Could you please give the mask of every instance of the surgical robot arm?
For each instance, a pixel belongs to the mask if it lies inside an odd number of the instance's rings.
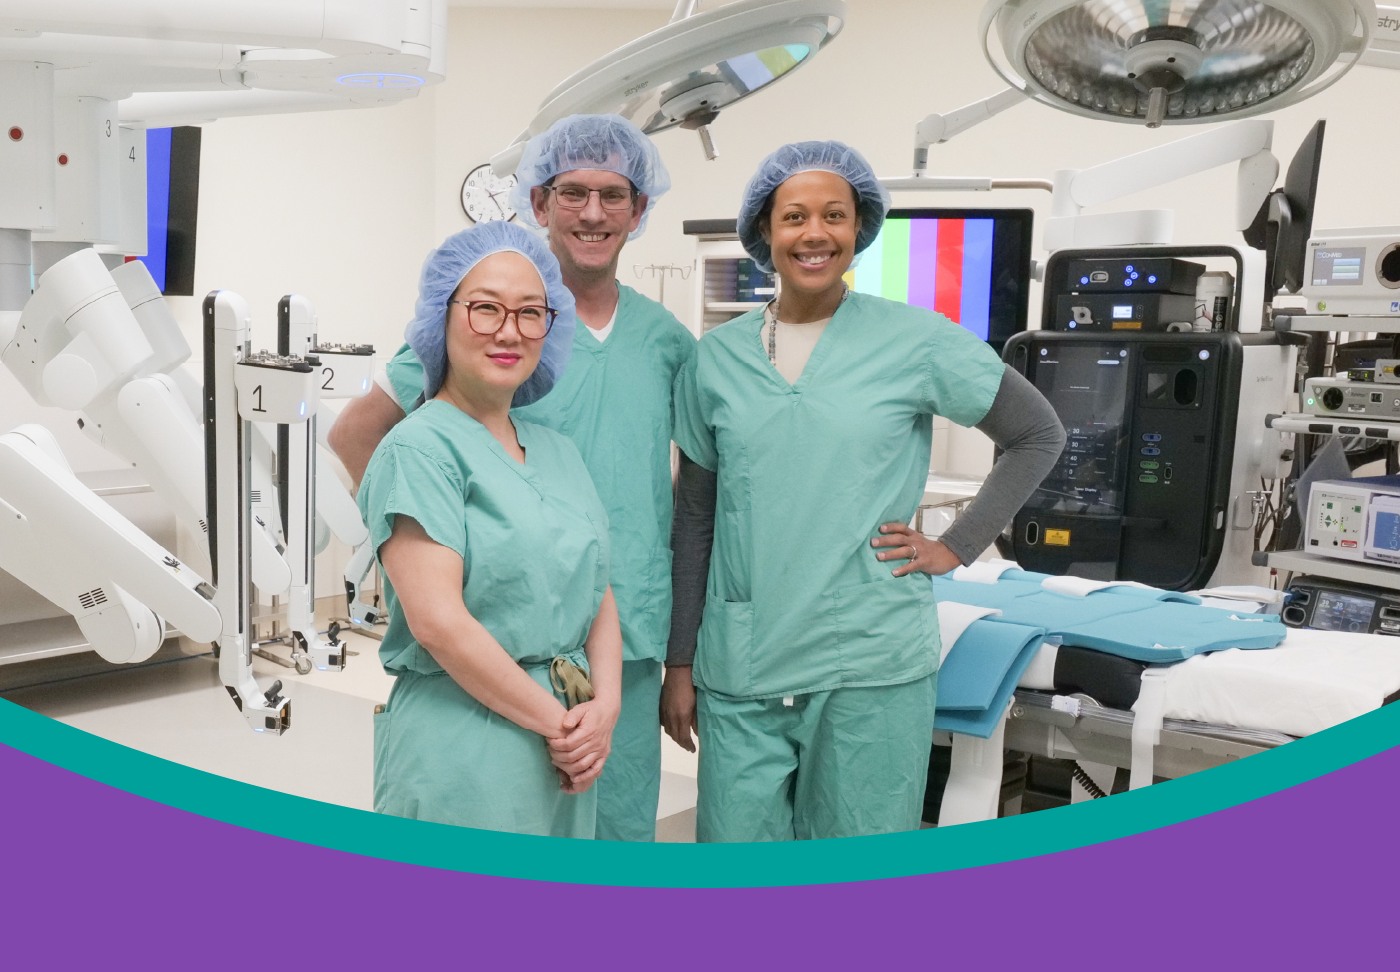
[[[136,663],[150,658],[165,640],[164,618],[195,642],[213,642],[222,627],[212,587],[93,493],[74,476],[51,433],[39,425],[24,425],[0,437],[0,566],[72,615],[93,649],[109,663]]]
[[[191,352],[144,264],[134,260],[109,273],[96,252],[87,248],[69,256],[43,274],[0,358],[39,404],[80,410],[79,427],[87,436],[139,471],[171,506],[178,521],[199,538],[207,534],[202,433],[194,411],[198,406],[198,387],[180,367]],[[264,531],[252,536],[253,580],[261,590],[278,595],[287,589],[291,577],[273,536]]]
[[[319,670],[343,669],[347,653],[334,636],[328,644],[317,639],[314,626],[314,557],[328,542],[328,526],[351,547],[367,546],[368,534],[352,498],[329,469],[320,473],[319,418],[324,409],[319,398],[363,396],[373,382],[373,349],[367,346],[319,343],[317,312],[307,298],[292,293],[283,297],[278,304],[278,354],[303,357],[315,370],[318,397],[316,409],[305,424],[278,426],[277,452],[283,495],[292,498],[306,496],[311,502],[299,508],[293,498],[287,503],[288,560],[292,569],[292,595],[289,599],[288,622],[299,644]],[[368,571],[352,557],[346,582],[353,619],[359,599],[359,585]]]
[[[309,474],[315,499],[317,537],[324,535],[326,527],[354,551],[344,573],[349,618],[354,626],[373,624],[380,612],[363,601],[359,592],[374,560],[368,534],[355,501],[331,470],[322,468],[321,449],[326,448],[325,436],[335,420],[324,400],[335,398],[358,398],[365,395],[373,385],[374,353],[371,346],[334,344],[319,341],[317,315],[311,303],[299,294],[284,295],[279,304],[278,353],[304,356],[317,369],[320,403],[308,427],[310,435],[302,436],[289,427],[285,447],[279,434],[279,458],[285,451],[286,485],[287,495],[299,495],[292,478]],[[315,549],[306,554],[308,591],[315,555],[326,543],[307,534],[307,541],[315,540]],[[339,660],[316,657],[317,667],[343,667],[344,655],[336,649]],[[293,562],[294,588],[298,571]],[[289,549],[296,547],[289,535]]]
[[[221,681],[253,729],[281,734],[290,726],[290,701],[278,695],[279,682],[264,694],[252,674],[253,626],[246,544],[253,531],[251,458],[255,421],[287,426],[304,437],[319,400],[318,377],[312,364],[301,356],[252,352],[248,337],[249,313],[245,301],[229,291],[214,291],[203,300],[205,454],[207,459],[206,502],[211,527],[210,542],[216,605],[222,619],[219,660]],[[289,602],[289,626],[300,623],[306,631],[307,620],[290,617],[299,600],[293,597]],[[312,502],[310,483],[297,494]],[[307,548],[294,537],[293,552]]]

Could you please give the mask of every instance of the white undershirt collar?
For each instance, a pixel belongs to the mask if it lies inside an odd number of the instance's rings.
[[[609,336],[615,324],[617,316],[617,310],[621,303],[620,298],[612,315],[606,325],[601,328],[589,328],[590,332],[595,339],[601,343],[605,342]]]

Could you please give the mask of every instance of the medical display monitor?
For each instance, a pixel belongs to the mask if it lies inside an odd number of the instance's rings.
[[[879,236],[858,259],[845,278],[853,290],[928,308],[946,316],[999,350],[1009,337],[1026,329],[1033,211],[1029,209],[934,209],[891,209]]]
[[[193,296],[194,270],[197,221],[201,129],[193,126],[147,129],[147,255],[140,257],[164,295]]]

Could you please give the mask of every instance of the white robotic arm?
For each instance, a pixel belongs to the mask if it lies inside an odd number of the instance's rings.
[[[332,454],[326,437],[336,418],[327,406],[322,403],[318,408],[316,427],[318,463],[316,490],[318,515],[340,541],[355,549],[343,573],[349,619],[354,626],[371,625],[381,619],[380,609],[365,602],[361,596],[361,589],[372,567],[374,556],[369,534],[354,498],[324,463]],[[374,361],[373,349],[366,346],[351,346],[320,344],[315,350],[326,379],[321,388],[322,398],[357,398],[367,394],[373,382]]]
[[[314,370],[318,402],[309,420],[278,427],[278,464],[289,500],[286,513],[287,559],[293,579],[288,600],[288,623],[299,647],[319,670],[341,670],[347,661],[344,646],[335,637],[323,642],[317,634],[314,621],[315,554],[324,546],[317,540],[329,528],[356,550],[345,576],[352,621],[373,609],[360,610],[359,586],[368,570],[360,548],[368,547],[368,535],[354,500],[331,471],[320,469],[319,418],[324,408],[319,398],[360,397],[368,391],[372,381],[374,361],[373,348],[359,345],[321,344],[318,339],[318,318],[311,302],[299,294],[285,295],[278,304],[278,353],[299,357],[309,363]]]
[[[195,573],[96,496],[73,475],[51,433],[38,425],[25,425],[0,437],[0,566],[74,616],[94,650],[110,663],[136,663],[151,657],[166,637],[162,617],[195,642],[213,642],[220,630],[220,616],[212,601],[215,591]]]
[[[0,358],[38,403],[80,410],[79,428],[90,438],[141,471],[158,493],[171,504],[177,519],[197,536],[206,536],[203,439],[199,423],[189,406],[191,380],[179,368],[191,352],[144,264],[135,260],[109,272],[95,251],[85,248],[57,262],[41,278]],[[276,595],[285,592],[291,577],[273,536],[264,531],[252,535],[253,578],[259,589]]]

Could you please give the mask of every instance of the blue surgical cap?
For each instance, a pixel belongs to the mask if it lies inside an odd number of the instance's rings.
[[[890,195],[864,157],[854,149],[838,141],[807,141],[784,145],[763,160],[745,188],[738,217],[737,228],[742,245],[759,267],[766,272],[773,272],[771,249],[760,231],[759,217],[767,201],[780,185],[794,175],[809,171],[827,171],[843,177],[853,188],[861,223],[855,246],[856,254],[865,250],[878,236],[891,203]]]
[[[635,124],[618,114],[596,115],[578,114],[559,120],[544,132],[529,140],[516,171],[517,183],[510,194],[510,204],[526,227],[540,228],[534,217],[530,196],[531,189],[543,185],[561,173],[582,169],[607,170],[627,177],[637,190],[649,198],[638,228],[629,235],[629,241],[640,237],[645,230],[650,210],[671,185],[670,177],[654,144]]]
[[[524,228],[501,220],[481,223],[451,235],[427,257],[422,268],[414,319],[408,324],[404,336],[424,368],[424,399],[431,399],[440,388],[446,373],[446,319],[449,300],[462,280],[483,258],[505,250],[526,256],[540,274],[549,306],[560,312],[544,341],[539,363],[533,374],[517,389],[511,405],[521,406],[533,403],[548,393],[563,375],[571,357],[576,322],[575,299],[563,283],[558,261],[542,240]]]

